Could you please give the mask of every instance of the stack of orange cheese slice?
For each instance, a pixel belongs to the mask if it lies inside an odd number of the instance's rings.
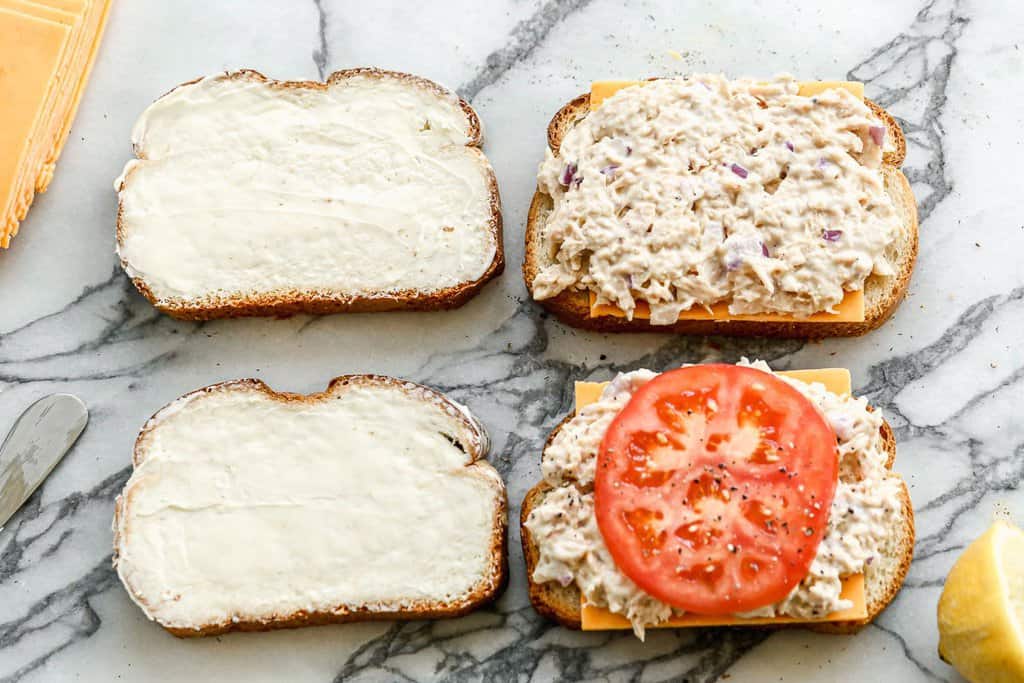
[[[0,247],[8,247],[37,192],[44,192],[52,177],[56,160],[67,137],[99,44],[110,6],[110,0],[0,0],[0,154]]]

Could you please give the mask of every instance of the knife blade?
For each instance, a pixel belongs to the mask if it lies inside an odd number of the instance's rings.
[[[88,410],[81,400],[71,394],[53,394],[37,401],[27,408],[17,420],[0,447],[0,530],[39,486],[74,444],[86,426],[88,419]]]

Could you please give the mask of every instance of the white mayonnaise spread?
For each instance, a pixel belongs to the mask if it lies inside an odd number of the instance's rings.
[[[538,175],[538,189],[552,197],[554,206],[543,227],[543,245],[551,262],[533,280],[534,297],[545,300],[567,289],[595,292],[599,303],[613,304],[632,317],[638,299],[649,303],[652,324],[672,324],[684,310],[728,301],[730,313],[783,313],[801,317],[833,309],[848,291],[860,290],[869,274],[891,275],[895,272],[886,254],[899,232],[899,214],[885,190],[880,169],[886,129],[863,101],[844,89],[830,89],[812,97],[798,96],[799,82],[786,74],[765,82],[699,74],[688,78],[661,79],[621,90],[567,131],[557,152],[548,151]]]
[[[464,420],[463,409],[416,385],[366,384],[304,400],[272,395],[250,384],[240,383],[188,394],[157,413],[145,427],[132,474],[118,500],[115,524],[115,567],[128,592],[149,618],[169,628],[198,629],[241,621],[263,621],[298,613],[390,612],[429,604],[461,602],[495,572],[491,546],[505,496],[500,476],[487,462],[474,459],[487,441],[475,418]]]
[[[328,298],[366,297],[398,292],[434,292],[479,279],[492,264],[498,244],[490,225],[492,217],[491,167],[481,151],[470,143],[471,122],[456,96],[412,78],[381,72],[332,79],[324,88],[269,81],[244,72],[213,76],[177,88],[147,107],[133,128],[132,143],[138,158],[129,162],[115,184],[120,200],[118,251],[128,274],[145,282],[153,297],[165,303],[301,291],[321,293]]]
[[[543,453],[542,468],[545,480],[553,488],[524,522],[540,551],[532,580],[540,583],[555,581],[564,586],[575,582],[588,603],[628,617],[641,639],[646,628],[683,612],[645,593],[616,566],[597,527],[592,489],[597,453],[607,427],[639,387],[657,375],[647,369],[618,375],[605,389],[600,400],[583,408],[573,419],[564,425]],[[781,602],[736,616],[753,617],[791,616],[806,619],[821,618],[833,612],[853,607],[851,602],[841,599],[841,579],[865,571],[895,526],[901,512],[899,478],[891,476],[886,466],[888,456],[880,431],[883,421],[880,411],[869,411],[866,399],[832,394],[820,383],[807,383],[781,376],[819,408],[837,435],[839,459],[839,480],[832,503],[827,529],[807,577]],[[740,363],[771,373],[766,362]]]

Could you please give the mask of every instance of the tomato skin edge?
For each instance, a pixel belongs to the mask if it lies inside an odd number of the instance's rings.
[[[638,389],[609,426],[600,445],[594,483],[595,509],[599,530],[617,567],[642,590],[657,599],[688,612],[718,616],[748,611],[783,601],[806,576],[828,527],[828,517],[838,480],[838,451],[835,434],[820,410],[809,398],[774,374],[745,366],[709,364],[689,366],[663,373]],[[747,492],[777,496],[783,503],[762,535],[766,550],[755,544],[745,546],[739,555],[756,558],[746,564],[725,554],[721,546],[735,547],[724,541],[706,541],[699,553],[709,552],[704,569],[712,573],[714,585],[703,585],[698,565],[686,561],[697,552],[675,539],[684,527],[672,528],[681,518],[677,509],[651,494],[646,487],[621,480],[624,446],[632,447],[630,424],[650,427],[653,406],[680,387],[692,390],[710,382],[717,388],[715,407],[708,425],[742,414],[747,395],[768,397],[763,402],[771,415],[781,420],[782,438],[790,444],[788,451],[780,446],[784,465],[795,468],[788,475],[759,476],[742,484],[730,466],[742,474],[747,462],[734,460],[721,478],[747,500]],[[737,513],[744,504],[726,497],[727,517],[717,516],[717,527],[698,515],[696,525],[721,534],[725,538],[740,538]],[[629,497],[638,491],[654,504],[654,512],[643,507],[640,526],[627,524]],[[683,449],[683,460],[698,462],[709,457],[698,449]],[[660,552],[665,547],[678,551],[681,557],[673,575],[666,568],[677,556]],[[746,582],[737,568],[752,566],[757,573]],[[669,490],[678,498],[680,478],[673,473]],[[757,421],[759,443],[764,441],[765,424]],[[796,501],[801,512],[787,509],[787,500]],[[669,545],[657,542],[669,531]],[[789,526],[798,521],[799,537]],[[713,492],[722,498],[723,484]],[[737,522],[730,533],[728,522]],[[779,538],[775,547],[768,541]],[[681,507],[688,509],[685,496]]]

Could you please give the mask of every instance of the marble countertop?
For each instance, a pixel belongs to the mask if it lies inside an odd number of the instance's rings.
[[[1015,156],[1022,152],[1021,5],[949,0],[829,2],[712,0],[687,3],[596,0],[519,0],[429,3],[278,0],[115,0],[106,38],[53,184],[37,201],[9,252],[0,255],[0,425],[7,425],[31,400],[56,391],[76,392],[90,405],[93,419],[77,446],[0,535],[0,681],[604,680],[772,681],[959,680],[936,656],[935,606],[945,574],[963,546],[985,529],[999,509],[1024,520],[1024,427],[1018,416],[1024,397],[1024,354],[1013,350],[1024,333],[1024,203]],[[854,637],[746,630],[659,631],[642,644],[627,634],[579,634],[546,623],[528,606],[517,524],[510,532],[511,583],[497,605],[462,619],[434,623],[358,624],[182,641],[165,634],[131,603],[110,567],[112,501],[129,474],[130,450],[139,426],[159,407],[191,389],[231,377],[259,377],[278,389],[309,392],[343,373],[386,373],[428,384],[471,406],[495,440],[491,458],[507,481],[514,520],[524,493],[539,477],[539,450],[549,430],[570,410],[573,379],[607,379],[618,370],[743,357],[766,359],[778,369],[843,365],[852,369],[856,389],[883,410],[898,432],[900,470],[910,485],[917,516],[917,554],[904,590],[878,620]],[[558,325],[527,299],[520,273],[524,221],[551,114],[595,79],[693,72],[861,79],[869,95],[898,116],[910,142],[906,170],[920,202],[921,253],[909,296],[890,323],[865,338],[816,342],[589,334]],[[318,78],[340,68],[365,65],[409,71],[446,83],[472,102],[486,126],[485,150],[495,166],[503,198],[508,270],[458,312],[182,323],[157,314],[129,284],[114,257],[115,178],[130,155],[129,134],[134,120],[150,101],[181,81],[220,70],[251,66],[277,78]]]

